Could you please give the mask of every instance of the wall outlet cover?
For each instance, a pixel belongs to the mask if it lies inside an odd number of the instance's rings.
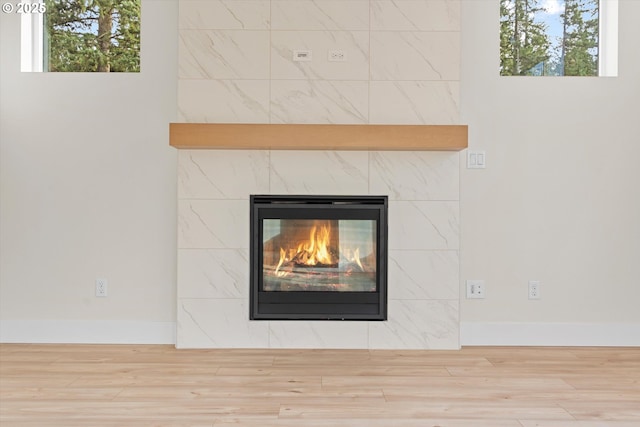
[[[467,299],[485,299],[485,280],[466,280],[466,295]]]

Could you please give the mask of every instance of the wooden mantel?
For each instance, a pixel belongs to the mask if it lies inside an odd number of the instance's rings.
[[[170,145],[180,149],[244,149],[277,150],[349,150],[424,151],[460,151],[468,147],[468,129],[466,125],[346,125],[324,124],[221,124],[199,123],[170,123]]]

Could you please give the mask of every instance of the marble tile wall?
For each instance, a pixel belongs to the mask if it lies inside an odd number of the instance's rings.
[[[207,150],[180,150],[178,173],[178,347],[453,349],[459,347],[459,153],[419,152]],[[178,111],[182,122],[292,123],[458,124],[459,116],[460,0],[180,0]],[[383,322],[249,321],[248,293],[249,289],[249,194],[385,194],[389,196],[389,321]],[[313,50],[312,62],[292,62],[293,50]],[[347,62],[328,62],[328,51],[335,48],[346,52]]]
[[[321,123],[382,123],[457,124],[459,120],[460,26],[460,0],[179,0],[179,76],[178,107],[180,120],[187,122]],[[312,50],[312,62],[292,62],[293,50]],[[329,62],[328,50],[342,50],[348,59],[344,62]]]

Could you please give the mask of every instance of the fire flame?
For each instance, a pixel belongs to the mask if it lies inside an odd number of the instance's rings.
[[[279,277],[283,277],[289,274],[289,271],[280,271],[283,264],[292,262],[298,265],[314,266],[319,265],[330,265],[337,264],[338,260],[332,253],[330,246],[331,227],[327,225],[318,226],[314,225],[309,229],[309,239],[298,243],[297,247],[288,249],[280,248],[280,258],[275,269],[275,275]],[[360,269],[365,271],[360,261],[359,249],[355,249],[354,251],[348,250],[344,252],[346,256],[347,261],[352,262],[358,265]]]
[[[364,272],[364,268],[361,263],[360,259],[359,248],[356,248],[352,254],[351,250],[344,250],[345,256],[348,261],[353,262],[358,265],[359,268]]]
[[[297,262],[306,265],[312,265],[323,264],[327,265],[335,263],[331,255],[328,248],[329,244],[330,230],[329,226],[322,226],[318,233],[315,225],[310,230],[310,236],[308,241],[300,243],[297,248]]]
[[[280,272],[279,269],[286,259],[286,253],[284,249],[280,247],[280,258],[275,270],[275,274],[279,277],[282,277],[286,275],[286,272]]]

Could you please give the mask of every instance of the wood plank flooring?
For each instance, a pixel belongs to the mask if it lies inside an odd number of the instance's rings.
[[[472,347],[456,351],[278,350],[177,350],[170,346],[128,345],[40,345],[2,344],[0,348],[0,426],[34,426],[57,427],[93,426],[326,427],[485,427],[640,427],[640,348],[574,348]]]

